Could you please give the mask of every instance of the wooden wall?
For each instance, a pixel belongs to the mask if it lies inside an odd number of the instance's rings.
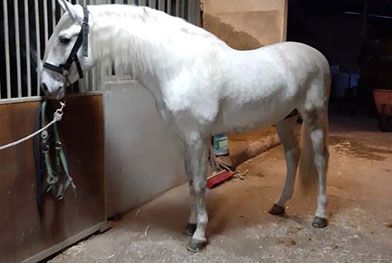
[[[8,150],[0,151],[0,262],[19,262],[39,253],[48,249],[54,251],[60,248],[52,247],[79,234],[106,220],[105,211],[104,158],[103,127],[103,108],[101,95],[91,95],[68,98],[63,120],[59,125],[60,133],[68,155],[68,160],[72,175],[77,186],[77,195],[75,199],[72,189],[68,189],[63,201],[54,201],[50,195],[46,197],[44,208],[44,219],[40,219],[36,206],[35,169],[33,154],[33,144],[31,140]],[[0,145],[4,144],[31,133],[34,128],[34,115],[39,105],[39,101],[18,103],[0,104]]]

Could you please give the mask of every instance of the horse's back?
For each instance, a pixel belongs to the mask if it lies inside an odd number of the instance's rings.
[[[282,62],[286,66],[290,66],[297,71],[302,70],[309,74],[313,71],[317,70],[321,73],[329,74],[329,64],[326,58],[321,52],[314,48],[308,45],[302,43],[294,42],[282,42],[274,44],[265,46],[255,50],[253,55],[260,58],[268,54],[274,57],[278,61]]]
[[[286,116],[295,108],[301,108],[309,91],[312,81],[328,82],[329,72],[328,62],[320,52],[313,48],[304,44],[293,42],[284,42],[248,51],[234,51],[230,60],[232,61],[225,75],[227,81],[223,87],[224,101],[215,127],[217,131],[233,129],[256,125],[259,126],[275,124]],[[318,88],[324,98],[328,93],[328,85],[321,84]],[[320,101],[325,99],[320,97]]]
[[[294,97],[296,92],[302,92],[302,89],[306,89],[310,82],[315,80],[319,80],[328,84],[330,76],[330,68],[327,60],[322,53],[312,47],[305,44],[294,42],[284,42],[266,46],[255,50],[234,52],[238,54],[232,58],[233,64],[229,71],[236,72],[232,76],[231,81],[242,87],[242,92],[247,91],[250,86],[258,85],[261,93],[262,91],[267,97],[269,93],[275,93],[279,90],[285,89]],[[252,92],[257,92],[257,90],[252,90]],[[247,77],[248,81],[244,81]]]
[[[330,67],[329,69],[329,64],[327,60],[323,54],[318,50],[308,45],[302,43],[294,42],[284,42],[273,45],[273,47],[276,46],[276,48],[280,49],[283,54],[288,57],[292,56],[297,58],[299,57],[303,59],[303,60],[316,66],[325,73],[329,73]]]

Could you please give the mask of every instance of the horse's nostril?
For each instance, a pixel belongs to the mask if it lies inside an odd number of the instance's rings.
[[[46,84],[45,83],[41,83],[41,87],[43,92],[46,94],[48,93],[48,88]]]

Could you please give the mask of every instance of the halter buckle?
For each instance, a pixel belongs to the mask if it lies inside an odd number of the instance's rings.
[[[70,72],[69,70],[65,69],[63,69],[63,74],[62,75],[66,78],[69,76]]]

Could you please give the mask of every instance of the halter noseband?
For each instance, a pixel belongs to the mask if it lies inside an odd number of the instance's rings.
[[[79,76],[79,79],[83,78],[83,72],[77,54],[80,48],[83,46],[82,53],[84,57],[88,57],[88,40],[89,24],[88,26],[89,18],[89,13],[87,8],[83,7],[84,18],[81,26],[81,30],[78,35],[77,39],[65,63],[58,66],[56,66],[47,62],[44,63],[43,67],[50,70],[54,71],[60,74],[64,77],[67,82],[69,82],[68,77],[69,71],[73,62],[77,63],[76,64]]]

